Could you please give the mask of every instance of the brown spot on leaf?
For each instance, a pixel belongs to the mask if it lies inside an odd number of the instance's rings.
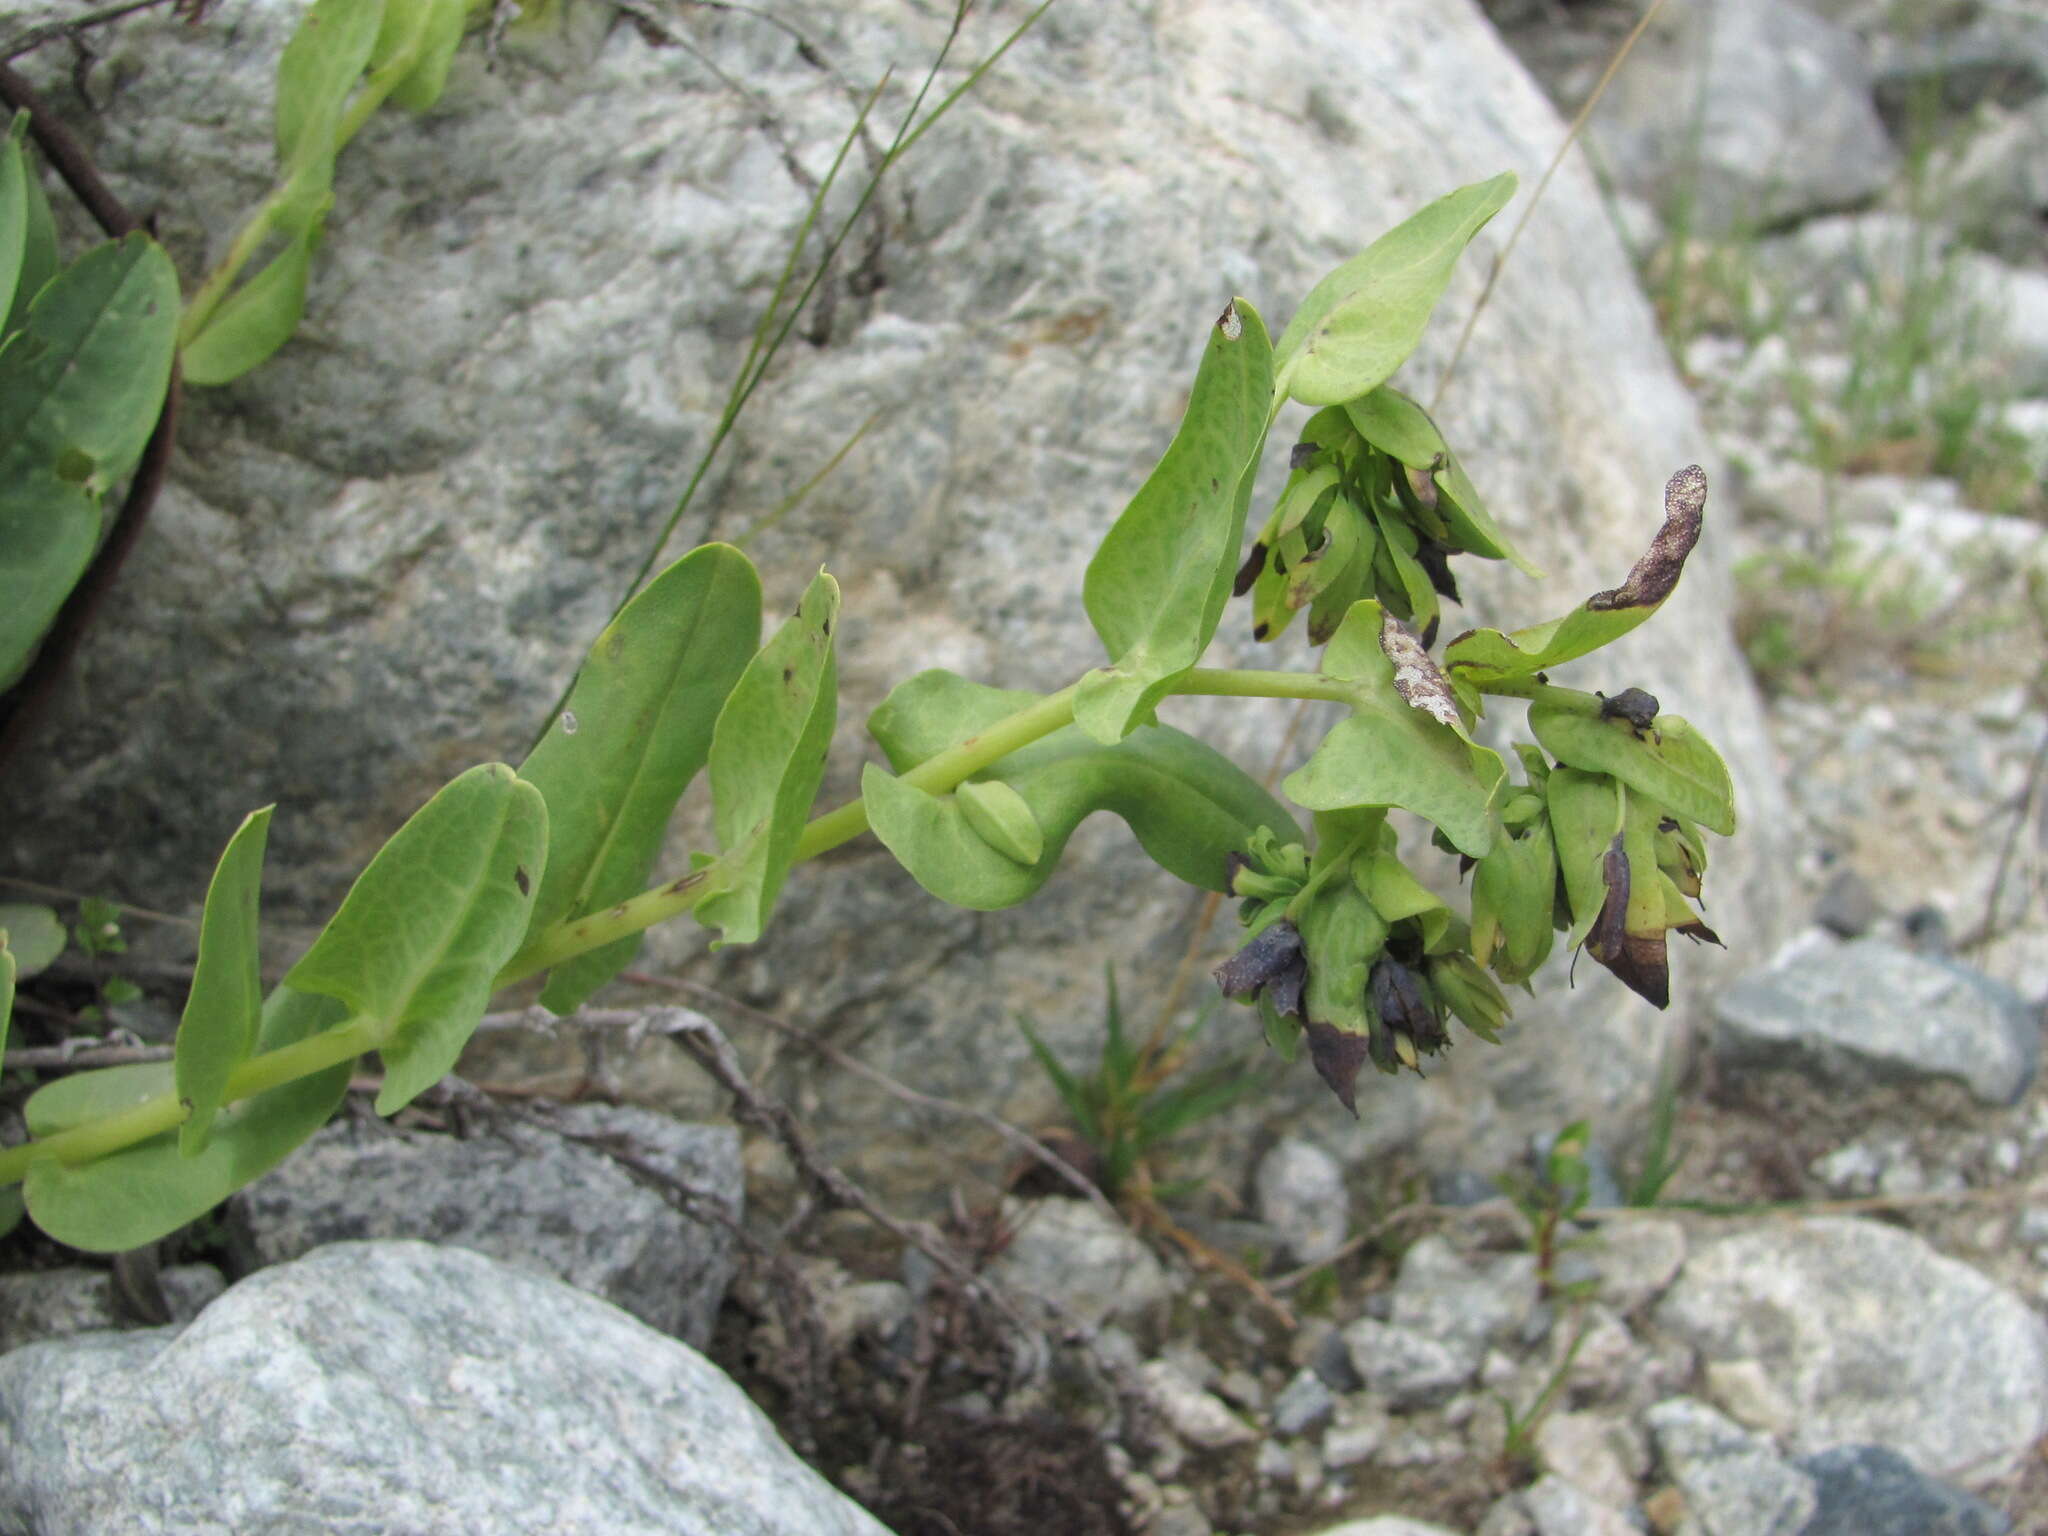
[[[1289,466],[1291,471],[1301,471],[1307,469],[1320,449],[1320,444],[1304,440],[1292,445],[1289,455]]]
[[[1356,1116],[1355,1092],[1358,1073],[1370,1054],[1369,1037],[1342,1031],[1327,1023],[1311,1020],[1305,1024],[1305,1036],[1311,1057],[1318,1073],[1343,1105]]]
[[[1394,686],[1405,702],[1442,723],[1456,728],[1463,725],[1449,683],[1421,642],[1390,612],[1383,610],[1380,647],[1394,667]]]
[[[1237,572],[1233,582],[1232,597],[1240,597],[1249,591],[1263,571],[1267,555],[1267,547],[1261,542],[1255,542],[1249,554]]]
[[[523,866],[515,866],[513,877],[515,885],[522,897],[529,896],[531,889],[531,883],[529,875]]]
[[[1226,341],[1235,342],[1241,338],[1243,331],[1243,323],[1235,307],[1234,298],[1219,316],[1216,325]]]
[[[1660,1010],[1669,1006],[1668,962],[1663,929],[1640,935],[1626,929],[1626,913],[1630,892],[1630,873],[1621,835],[1617,834],[1603,858],[1603,876],[1607,893],[1586,940],[1586,951],[1631,989]]]
[[[1438,504],[1438,492],[1434,477],[1435,470],[1441,466],[1443,455],[1437,454],[1428,468],[1418,469],[1404,464],[1399,466],[1407,485],[1417,504],[1428,510],[1435,510]]]
[[[1587,609],[1598,611],[1659,604],[1677,584],[1685,561],[1700,536],[1707,489],[1706,475],[1699,465],[1691,465],[1674,474],[1665,487],[1665,522],[1646,553],[1638,560],[1626,582],[1619,588],[1594,594],[1587,601]]]

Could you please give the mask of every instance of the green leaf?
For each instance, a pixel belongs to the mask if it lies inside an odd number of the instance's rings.
[[[1506,773],[1498,754],[1470,742],[1444,694],[1427,704],[1414,703],[1402,693],[1403,682],[1416,667],[1408,652],[1399,671],[1386,646],[1402,650],[1401,631],[1388,629],[1381,605],[1369,600],[1355,604],[1324,653],[1323,674],[1356,684],[1350,698],[1354,713],[1331,730],[1309,761],[1283,781],[1282,793],[1310,810],[1398,806],[1433,822],[1460,851],[1477,859],[1488,853],[1497,830],[1495,799]],[[1408,684],[1417,699],[1429,698],[1420,685]]]
[[[12,1014],[17,976],[17,959],[9,946],[7,933],[0,930],[0,1057],[3,1057]]]
[[[1722,759],[1706,739],[1682,717],[1662,713],[1641,733],[1624,718],[1601,719],[1599,698],[1552,688],[1530,706],[1528,717],[1532,732],[1545,749],[1560,762],[1582,770],[1605,773],[1677,815],[1724,836],[1732,835],[1736,825],[1732,782]]]
[[[1444,900],[1426,888],[1391,851],[1355,857],[1352,866],[1353,878],[1381,918],[1390,925],[1408,918],[1418,919],[1426,951],[1433,952],[1454,918]]]
[[[1029,865],[988,845],[954,795],[932,795],[870,764],[863,774],[863,794],[873,831],[924,888],[950,903],[976,910],[997,910],[1026,900],[1050,878],[1074,829],[1087,816],[1104,809],[1124,819],[1152,859],[1181,880],[1212,890],[1224,889],[1228,853],[1244,850],[1255,828],[1268,826],[1285,842],[1301,837],[1284,807],[1225,757],[1176,729],[1156,725],[1141,727],[1110,747],[1069,726],[1001,760],[978,779],[1007,786],[1025,803],[1043,839],[1041,855]],[[923,672],[896,689],[868,722],[899,774],[961,738],[1033,701],[1033,695],[981,687],[952,673]]]
[[[467,0],[387,0],[393,9],[402,4],[419,6],[423,13],[411,40],[414,61],[408,73],[394,87],[388,100],[409,111],[422,112],[433,106],[444,89],[452,62],[463,34],[467,11]]]
[[[175,1091],[174,1066],[167,1061],[121,1065],[74,1073],[45,1084],[30,1096],[23,1109],[27,1128],[34,1137],[42,1138],[129,1110],[150,1099]]]
[[[232,1071],[250,1056],[260,1024],[263,996],[259,974],[258,935],[261,873],[272,807],[266,806],[246,817],[223,852],[210,884],[201,920],[199,949],[191,988],[175,1043],[175,1087],[188,1110],[180,1129],[181,1152],[189,1158],[204,1149]]]
[[[1577,947],[1589,933],[1607,898],[1603,862],[1623,824],[1623,799],[1614,781],[1603,775],[1562,767],[1551,771],[1545,788],[1558,866],[1563,878],[1572,920],[1566,947]]]
[[[351,1016],[371,1021],[380,1033],[385,1077],[376,1105],[379,1114],[392,1114],[450,1071],[485,1008],[497,975],[526,933],[536,892],[545,872],[547,813],[540,792],[501,763],[471,769],[446,785],[383,846],[352,887],[339,911],[284,979],[294,989],[341,999]]]
[[[178,308],[177,278],[164,252],[143,234],[98,246],[45,286],[29,310],[25,326],[0,345],[0,687],[17,677],[97,547],[100,533],[99,497],[134,466],[154,426],[168,383]]]
[[[721,854],[716,864],[715,884],[693,910],[699,922],[723,930],[713,947],[756,940],[764,927],[787,874],[823,773],[836,714],[837,672],[832,633],[839,609],[839,588],[822,570],[806,591],[796,611],[746,667],[717,718],[708,766]]]
[[[59,257],[54,217],[35,162],[23,145],[25,231],[22,257],[11,306],[5,310],[4,325],[0,325],[0,338],[9,335],[25,324],[29,307],[59,270]]]
[[[592,646],[564,709],[519,772],[542,792],[548,808],[549,851],[533,918],[535,929],[600,910],[641,890],[657,856],[675,805],[707,760],[718,715],[760,642],[761,584],[747,556],[727,544],[701,546],[667,568],[625,606]],[[635,935],[554,967],[541,1002],[560,1014],[572,1011],[630,962],[640,943]]]
[[[1181,426],[1159,463],[1106,536],[1086,572],[1082,597],[1090,619],[1114,663],[1087,676],[1076,697],[1075,720],[1097,740],[1112,744],[1145,719],[1171,680],[1197,663],[1219,624],[1240,552],[1249,498],[1272,404],[1272,348],[1262,319],[1248,302],[1234,298],[1212,329]]]
[[[324,163],[330,181],[340,122],[349,96],[368,65],[383,26],[385,0],[316,0],[285,48],[278,69],[276,122],[278,163],[287,181]]]
[[[225,299],[182,352],[183,376],[188,383],[204,386],[223,385],[249,372],[273,355],[293,335],[303,317],[311,259],[324,229],[324,208],[280,254]]]
[[[1418,345],[1430,314],[1448,282],[1453,265],[1473,236],[1511,198],[1517,183],[1512,172],[1455,191],[1419,211],[1317,283],[1289,323],[1275,351],[1275,366],[1280,388],[1291,398],[1312,405],[1339,405],[1373,389],[1386,380]]]
[[[1601,648],[1644,622],[1676,588],[1685,560],[1699,538],[1707,488],[1704,472],[1692,465],[1672,476],[1665,489],[1665,518],[1660,531],[1621,587],[1597,593],[1566,615],[1508,635],[1493,629],[1470,630],[1446,646],[1444,666],[1480,685],[1528,677]]]
[[[19,1183],[0,1187],[0,1238],[4,1236],[15,1228],[27,1212],[22,1190]]]
[[[1407,467],[1430,474],[1438,493],[1437,510],[1451,532],[1455,548],[1489,558],[1507,560],[1532,578],[1543,574],[1515,550],[1493,522],[1456,457],[1452,455],[1437,426],[1420,405],[1392,386],[1383,386],[1344,404],[1347,415],[1362,437]]]
[[[237,1102],[221,1112],[205,1149],[190,1159],[180,1153],[178,1131],[169,1131],[103,1158],[70,1166],[53,1157],[32,1162],[23,1186],[30,1215],[46,1234],[70,1246],[90,1251],[120,1252],[152,1242],[199,1216],[271,1168],[327,1121],[346,1090],[354,1063],[346,1062]],[[80,1074],[49,1085],[32,1097],[25,1111],[32,1133],[43,1136],[171,1089],[171,1066],[166,1063]],[[280,987],[266,1000],[257,1046],[264,1051],[279,1049],[344,1022],[348,1011],[336,1000]]]
[[[25,109],[16,113],[0,149],[0,316],[13,309],[27,246],[28,230],[28,171],[23,145],[29,113]]]
[[[5,933],[8,948],[15,957],[20,979],[26,979],[37,974],[61,955],[67,942],[64,925],[53,909],[45,905],[28,903],[0,903],[0,931]]]

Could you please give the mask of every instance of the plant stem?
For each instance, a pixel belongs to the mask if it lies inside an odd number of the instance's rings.
[[[1357,684],[1314,673],[1275,671],[1195,668],[1171,689],[1174,694],[1193,696],[1261,697],[1347,702],[1356,695]]]
[[[497,987],[510,985],[588,951],[633,935],[688,911],[719,887],[716,860],[606,909],[536,933],[496,977]],[[902,775],[903,782],[929,793],[944,794],[991,764],[1071,723],[1076,683],[1033,703],[940,752]],[[1172,691],[1188,695],[1346,700],[1356,685],[1310,673],[1195,668]],[[870,826],[864,801],[857,798],[807,823],[796,846],[795,863],[815,858],[861,835]]]
[[[31,1142],[0,1150],[0,1185],[20,1181],[34,1160],[54,1156],[68,1163],[80,1163],[109,1155],[179,1126],[187,1112],[176,1091],[153,1096],[129,1108]],[[384,1034],[373,1021],[361,1018],[245,1061],[230,1075],[222,1104],[238,1101],[361,1056],[381,1043]]]
[[[611,907],[540,932],[499,974],[495,985],[503,987],[690,910],[717,885],[718,860]],[[950,746],[901,775],[904,782],[934,795],[949,792],[974,774],[1071,723],[1078,682],[1029,705]],[[170,1092],[93,1122],[0,1152],[0,1185],[20,1180],[34,1158],[53,1156],[76,1162],[101,1157],[177,1127],[186,1112],[177,1095]],[[231,1075],[223,1101],[231,1103],[377,1049],[385,1036],[372,1020],[359,1019],[246,1061]],[[1193,669],[1174,686],[1175,694],[1345,700],[1355,685],[1311,673]],[[840,846],[869,829],[865,803],[856,799],[810,821],[799,838],[794,859],[800,863]]]

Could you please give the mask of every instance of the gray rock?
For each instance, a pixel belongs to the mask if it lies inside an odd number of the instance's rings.
[[[1432,1234],[1414,1243],[1405,1254],[1393,1289],[1390,1322],[1397,1328],[1444,1343],[1470,1362],[1467,1375],[1476,1370],[1487,1345],[1518,1336],[1536,1307],[1539,1292],[1533,1254],[1519,1253],[1469,1263],[1441,1236]]]
[[[1972,1475],[1993,1475],[1999,1462],[2022,1453],[2048,1429],[2048,1327],[2027,1306],[1966,1265],[1941,1256],[1917,1236],[1878,1223],[1848,1218],[1815,1218],[1735,1234],[1699,1248],[1654,1313],[1657,1322],[1696,1349],[1705,1362],[1758,1361],[1795,1413],[1789,1444],[1799,1453],[1865,1440],[1891,1446],[1932,1476],[1972,1469]]]
[[[1845,322],[1874,303],[1934,305],[1933,325],[1969,342],[1972,363],[1998,362],[1984,377],[1996,377],[2003,391],[2025,394],[2048,390],[2048,274],[1953,245],[1951,233],[1899,212],[1869,212],[1814,219],[1787,236],[1761,244],[1757,268],[1819,298],[1823,313]]]
[[[1962,26],[1932,28],[1904,27],[1878,34],[1873,51],[1873,93],[1876,106],[1897,137],[1926,130],[1920,120],[1929,106],[1958,117],[1987,102],[2015,108],[2048,92],[2048,18],[2035,7],[2012,5],[1972,6],[1975,14]]]
[[[1173,1432],[1195,1447],[1212,1451],[1247,1444],[1259,1438],[1254,1430],[1219,1399],[1205,1390],[1178,1367],[1163,1359],[1148,1362],[1141,1368],[1141,1377],[1155,1404]]]
[[[733,1269],[731,1228],[718,1220],[681,1212],[617,1162],[596,1149],[515,1122],[467,1140],[346,1120],[327,1127],[284,1163],[235,1197],[228,1209],[228,1236],[246,1268],[283,1263],[333,1241],[408,1237],[462,1246],[590,1291],[654,1327],[700,1345],[708,1340]],[[674,1179],[730,1221],[738,1221],[744,1196],[738,1136],[731,1126],[687,1125],[644,1110],[587,1103],[559,1111],[560,1124],[571,1134],[605,1138]]]
[[[1897,158],[1871,100],[1871,71],[1866,51],[1856,35],[1787,0],[1707,0],[1668,10],[1650,27],[1588,121],[1591,143],[1617,184],[1701,233],[1764,225],[1865,202],[1884,189]],[[1510,38],[1562,108],[1573,112],[1585,101],[1621,36],[1605,28],[1576,31],[1547,26],[1511,32]]]
[[[1600,1299],[1618,1315],[1627,1318],[1656,1299],[1678,1274],[1688,1251],[1684,1225],[1667,1217],[1631,1215],[1602,1223],[1591,1256]]]
[[[1636,1502],[1636,1478],[1644,1468],[1640,1437],[1626,1420],[1616,1415],[1585,1411],[1548,1413],[1534,1432],[1534,1445],[1541,1465],[1599,1505],[1612,1510],[1623,1510]],[[1539,1518],[1548,1536],[1551,1523]]]
[[[1166,1272],[1137,1234],[1091,1203],[1055,1197],[1032,1201],[1004,1200],[1003,1221],[1012,1238],[988,1269],[989,1276],[1001,1287],[1055,1303],[1083,1324],[1099,1324],[1112,1318],[1135,1319],[1160,1306],[1172,1293]]]
[[[741,12],[689,13],[690,48],[653,48],[601,6],[509,43],[494,73],[466,46],[444,102],[423,120],[380,114],[347,150],[301,336],[242,384],[191,395],[173,482],[10,794],[38,811],[0,825],[0,866],[75,888],[195,905],[224,835],[251,806],[278,800],[264,912],[278,925],[322,920],[378,839],[459,766],[520,753],[670,509],[744,355],[808,196],[789,165],[819,174],[863,90],[893,63],[884,126],[946,34],[947,16],[885,0],[806,8],[799,25],[839,76],[823,74],[783,34]],[[1130,6],[1057,8],[903,161],[827,291],[835,297],[765,383],[673,545],[743,533],[879,410],[881,420],[797,510],[752,545],[778,613],[825,558],[846,586],[840,729],[823,801],[855,792],[867,713],[896,681],[934,664],[1007,686],[1055,689],[1102,658],[1075,595],[1093,545],[1171,436],[1205,328],[1234,289],[1280,326],[1314,280],[1424,199],[1512,167],[1533,187],[1563,125],[1473,4],[1387,0],[1361,19],[1332,0],[1206,0],[1168,15]],[[1086,828],[1044,900],[997,920],[941,908],[868,843],[796,871],[763,949],[718,956],[720,978],[758,1003],[797,1009],[912,1086],[1038,1118],[1057,1108],[1011,1019],[1025,1011],[1070,1060],[1099,1045],[1101,964],[1180,953],[1188,905],[1119,830]],[[1657,526],[1661,485],[1707,442],[1584,166],[1568,159],[1519,244],[1438,412],[1492,508],[1550,579],[1460,569],[1472,622],[1533,623],[1621,581]],[[273,71],[298,0],[252,0],[196,26],[150,13],[96,39],[117,93],[84,112],[55,49],[23,61],[192,272],[230,237],[269,158]],[[1354,1165],[1391,1133],[1495,1167],[1536,1128],[1593,1113],[1615,1125],[1650,1097],[1657,1046],[1636,998],[1582,967],[1579,991],[1522,1006],[1527,1044],[1461,1051],[1427,1083],[1375,1084],[1373,1112],[1330,1149]],[[1735,773],[1745,835],[1715,853],[1713,899],[1735,952],[1775,929],[1783,893],[1764,860],[1784,805],[1761,714],[1729,634],[1728,512],[1721,500],[1675,597],[1584,680],[1643,685],[1714,738]],[[794,1061],[814,1081],[821,1149],[883,1195],[928,1189],[971,1148],[880,1091]],[[1291,707],[1199,699],[1171,706],[1174,719],[1263,768]],[[1513,214],[1483,233],[1405,382],[1429,397]],[[1260,1112],[1337,1116],[1305,1067]],[[1231,614],[1214,659],[1278,666]],[[1727,962],[1710,950],[1678,959],[1680,997],[1708,988]],[[699,956],[701,935],[676,928],[649,941],[653,963]]]
[[[2009,261],[2022,264],[2038,261],[2043,216],[2048,213],[2048,94],[2013,112],[1989,106],[1976,116],[1976,130],[1954,160],[1929,166],[1931,176],[1960,204],[1956,220],[1972,241]]]
[[[1524,1505],[1540,1536],[1637,1536],[1637,1529],[1620,1509],[1600,1503],[1581,1488],[1555,1474],[1547,1474],[1522,1493]]]
[[[1305,1368],[1294,1375],[1274,1399],[1270,1414],[1270,1423],[1274,1433],[1284,1438],[1291,1438],[1313,1431],[1329,1420],[1335,1406],[1335,1396],[1314,1371]]]
[[[1281,1139],[1261,1159],[1254,1179],[1259,1218],[1279,1231],[1298,1264],[1320,1263],[1342,1246],[1348,1229],[1349,1205],[1345,1174],[1336,1159],[1312,1143],[1293,1137]]]
[[[1444,1401],[1473,1377],[1479,1362],[1475,1355],[1441,1339],[1366,1317],[1345,1326],[1342,1332],[1353,1365],[1369,1389],[1397,1411],[1428,1406]]]
[[[188,1327],[37,1343],[0,1358],[0,1526],[64,1536],[234,1531],[239,1536],[300,1536],[316,1530],[406,1531],[413,1536],[537,1536],[599,1531],[636,1536],[887,1536],[880,1525],[800,1462],[738,1388],[694,1351],[583,1292],[465,1250],[402,1242],[332,1244],[238,1283]]]
[[[1813,1481],[1819,1500],[1819,1508],[1799,1536],[2004,1536],[2013,1526],[2009,1517],[1969,1494],[1923,1475],[1901,1456],[1884,1446],[1856,1445],[1833,1448],[1802,1459],[1795,1465]]]
[[[1728,1070],[1790,1070],[1828,1085],[1854,1089],[1881,1086],[1910,1089],[1945,1082],[1960,1083],[1983,1104],[2008,1105],[2017,1101],[2033,1079],[2040,1056],[2040,1029],[2034,1014],[2011,990],[1962,966],[1907,952],[1872,939],[1829,947],[1809,946],[1791,965],[1747,976],[1716,999],[1715,1054]]]
[[[1707,1536],[1799,1536],[1819,1504],[1811,1478],[1789,1465],[1767,1441],[1743,1431],[1705,1404],[1684,1397],[1659,1402],[1645,1415],[1663,1467],[1685,1496],[1687,1509]]]
[[[1842,938],[1853,939],[1865,935],[1883,914],[1871,885],[1854,869],[1842,868],[1831,877],[1816,900],[1811,920]]]
[[[124,1314],[117,1301],[109,1270],[68,1267],[0,1275],[0,1354],[38,1340],[58,1338],[96,1330],[135,1327],[134,1319]],[[204,1264],[171,1266],[159,1272],[159,1285],[174,1322],[188,1322],[225,1289],[225,1280],[218,1269]]]
[[[1313,1536],[1460,1536],[1457,1532],[1440,1525],[1396,1515],[1383,1515],[1361,1520],[1350,1521],[1316,1532]]]

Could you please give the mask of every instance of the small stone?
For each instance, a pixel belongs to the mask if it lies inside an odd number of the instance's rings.
[[[1965,1492],[1923,1475],[1896,1452],[1874,1444],[1836,1447],[1801,1459],[1795,1465],[1814,1481],[1820,1506],[1800,1536],[2005,1536],[2013,1524],[2007,1516]]]
[[[1859,938],[1868,933],[1883,913],[1870,886],[1857,870],[1845,867],[1837,870],[1816,900],[1812,921],[1845,939]]]
[[[1343,1246],[1348,1229],[1349,1201],[1343,1169],[1330,1154],[1303,1139],[1289,1137],[1277,1142],[1259,1162],[1254,1182],[1259,1217],[1278,1232],[1297,1263],[1305,1265],[1323,1262]]]
[[[1266,1405],[1266,1393],[1259,1380],[1248,1371],[1241,1368],[1234,1368],[1225,1372],[1212,1384],[1215,1391],[1228,1402],[1251,1413],[1262,1413]]]
[[[1661,1216],[1613,1220],[1601,1226],[1596,1256],[1600,1299],[1618,1315],[1626,1318],[1655,1300],[1678,1274],[1687,1253],[1686,1231],[1679,1222]]]
[[[1033,1201],[1005,1200],[1002,1208],[1004,1228],[1014,1235],[990,1267],[991,1278],[1004,1289],[1058,1301],[1065,1311],[1087,1324],[1140,1316],[1170,1299],[1171,1289],[1165,1270],[1137,1234],[1092,1203],[1064,1198],[1049,1198]]]
[[[1272,1440],[1261,1442],[1254,1458],[1254,1471],[1260,1482],[1267,1484],[1292,1484],[1295,1480],[1295,1460],[1287,1448]]]
[[[1775,1385],[1762,1362],[1751,1358],[1727,1361],[1711,1361],[1705,1366],[1704,1375],[1708,1396],[1735,1421],[1749,1429],[1772,1436],[1787,1434],[1795,1425],[1796,1408]]]
[[[1538,1529],[1525,1506],[1521,1493],[1514,1492],[1497,1499],[1474,1530],[1474,1536],[1538,1536]]]
[[[1636,1502],[1636,1479],[1625,1459],[1630,1431],[1624,1420],[1608,1414],[1582,1411],[1550,1414],[1537,1428],[1533,1439],[1541,1465],[1583,1492],[1596,1503],[1621,1510]]]
[[[1353,1364],[1369,1389],[1382,1396],[1397,1410],[1427,1406],[1446,1400],[1469,1380],[1477,1368],[1477,1357],[1451,1348],[1439,1339],[1364,1317],[1343,1329],[1343,1336]]]
[[[1766,1441],[1749,1434],[1705,1404],[1688,1398],[1674,1398],[1657,1404],[1645,1415],[1663,1465],[1682,1491],[1689,1511],[1707,1531],[1743,1532],[1745,1536],[1799,1536],[1819,1504],[1812,1479],[1787,1464]]]
[[[1202,1449],[1215,1450],[1246,1444],[1258,1438],[1254,1430],[1215,1397],[1203,1391],[1175,1366],[1164,1360],[1154,1360],[1142,1367],[1141,1376],[1154,1402],[1172,1430],[1184,1440]]]
[[[1638,1536],[1636,1529],[1620,1510],[1603,1505],[1578,1487],[1555,1474],[1547,1474],[1523,1492],[1523,1502],[1540,1536]]]
[[[1328,1421],[1334,1413],[1336,1398],[1321,1378],[1312,1370],[1304,1368],[1295,1375],[1275,1398],[1270,1415],[1270,1422],[1274,1433],[1284,1438],[1291,1438],[1311,1432]]]
[[[1341,1419],[1326,1432],[1321,1445],[1321,1460],[1324,1467],[1334,1470],[1356,1465],[1372,1458],[1385,1441],[1388,1425],[1385,1416],[1371,1411]]]
[[[1150,1536],[1212,1536],[1214,1527],[1195,1501],[1191,1491],[1179,1485],[1172,1485],[1162,1489],[1162,1509],[1149,1525]]]

